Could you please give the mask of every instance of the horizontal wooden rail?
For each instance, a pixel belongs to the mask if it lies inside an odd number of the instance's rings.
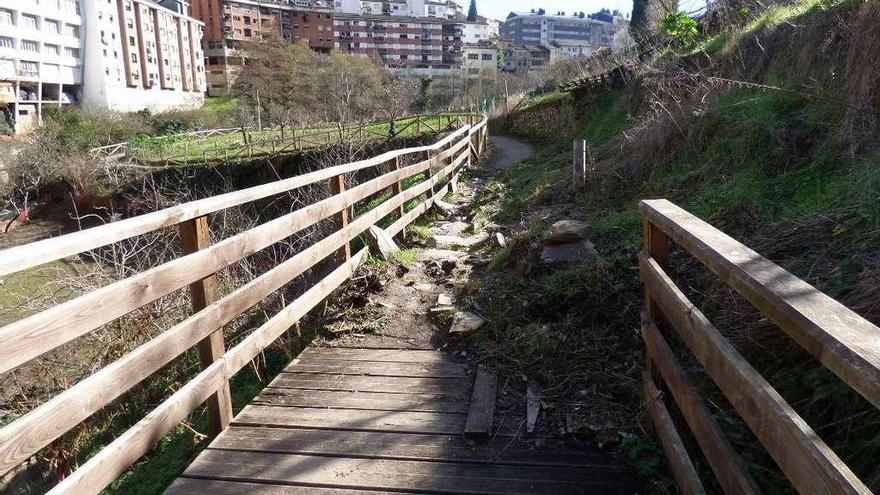
[[[350,277],[365,256],[367,249],[362,249],[349,260],[267,321],[218,360],[187,383],[150,413],[66,478],[48,493],[52,495],[68,494],[73,495],[97,494],[152,448],[161,437],[186,418],[188,414],[202,403],[224,383],[293,325],[298,320]]]
[[[718,424],[712,416],[704,402],[689,381],[683,369],[678,363],[671,349],[654,323],[646,314],[642,314],[642,334],[648,354],[652,356],[654,365],[668,387],[679,409],[692,429],[695,438],[725,493],[736,494],[758,494],[760,491]]]
[[[783,327],[799,342],[813,346],[811,350],[830,370],[834,365],[839,376],[869,399],[873,396],[878,359],[873,357],[880,347],[879,331],[869,323],[824,294],[668,201],[642,201],[640,208],[649,227],[646,232],[657,229],[691,253]],[[779,394],[686,297],[652,255],[655,251],[665,258],[666,247],[654,242],[640,257],[640,268],[647,296],[701,364],[727,399],[774,459],[797,490],[802,493],[866,494],[872,493]],[[667,384],[726,493],[748,493],[757,489],[741,469],[731,448],[717,438],[720,432],[697,397],[654,322],[659,315],[644,316],[643,331],[650,368],[659,373]],[[874,328],[873,341],[866,340],[870,327]],[[817,305],[811,308],[805,306],[806,301]]]
[[[735,289],[823,364],[880,409],[880,332],[879,328],[827,295],[715,228],[666,200],[642,201],[640,208],[643,215],[664,232],[675,242],[691,253],[730,286]]]
[[[165,227],[172,226],[187,220],[289,191],[320,182],[341,174],[350,173],[380,165],[393,158],[439,149],[461,137],[469,129],[461,128],[432,145],[393,150],[364,160],[328,167],[317,171],[286,179],[190,202],[112,223],[0,251],[0,276],[6,275],[77,254]]]
[[[53,239],[53,250],[41,251],[47,258],[85,246],[92,248],[127,238],[132,231],[145,232],[195,218],[202,220],[206,210],[214,211],[248,201],[379,164],[413,153],[434,152],[433,156],[393,170],[368,181],[216,243],[200,245],[196,251],[0,328],[0,372],[9,370],[171,292],[199,280],[322,219],[327,218],[392,187],[394,194],[332,233],[254,279],[203,308],[0,430],[0,475],[9,472],[56,439],[271,294],[309,270],[381,220],[393,214],[396,219],[389,231],[402,229],[427,209],[440,194],[435,186],[454,177],[471,156],[471,142],[475,132],[485,132],[485,118],[479,124],[459,129],[433,145],[399,150],[364,160],[249,189],[247,197],[228,194],[181,205],[177,216],[141,221],[152,214],[132,218],[131,226],[118,227],[120,222]],[[97,493],[146,451],[161,436],[222,387],[231,376],[347,278],[366,254],[361,250],[233,348],[205,363],[206,368],[145,418],[67,478],[51,493]],[[401,188],[402,181],[428,173],[425,179],[406,189]],[[427,198],[407,212],[403,205],[427,194]],[[22,247],[32,251],[46,241]],[[66,239],[76,247],[59,242]]]
[[[675,426],[671,416],[663,401],[662,395],[654,382],[648,373],[643,373],[643,388],[648,414],[655,429],[666,457],[670,460],[670,469],[677,484],[681,489],[681,494],[694,495],[705,495],[706,492],[683,442]]]

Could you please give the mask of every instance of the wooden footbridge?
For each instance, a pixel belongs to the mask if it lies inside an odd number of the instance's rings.
[[[636,493],[640,485],[631,471],[593,454],[570,451],[550,440],[542,450],[503,432],[492,434],[493,382],[458,358],[429,348],[308,348],[233,418],[228,380],[350,277],[366,255],[366,248],[351,253],[352,240],[384,219],[388,234],[396,235],[456,185],[461,169],[476,160],[487,144],[486,120],[472,117],[433,145],[392,151],[367,160],[335,166],[0,252],[0,277],[157,230],[177,226],[185,255],[0,328],[0,373],[10,372],[167,294],[190,287],[193,314],[0,430],[0,475],[11,472],[98,411],[193,347],[198,348],[203,370],[54,487],[52,494],[96,494],[110,484],[199,406],[206,403],[212,442],[167,490],[168,495],[253,493],[262,495],[415,493],[498,494]],[[686,424],[725,494],[758,493],[756,485],[663,336],[675,331],[799,492],[808,493],[871,493],[780,395],[765,381],[677,287],[666,270],[671,242],[691,253],[872,404],[880,407],[880,330],[796,277],[671,203],[662,200],[642,202],[645,248],[640,260],[647,302],[642,324],[647,360],[644,378],[646,407],[682,493],[705,493],[703,482],[678,431]],[[211,243],[208,217],[215,212],[329,180],[330,196],[231,237]],[[216,272],[325,219],[334,219],[336,230],[242,286],[218,294]],[[222,327],[326,259],[337,260],[328,273],[232,347],[225,350]],[[381,167],[389,170],[350,188],[346,176]],[[372,198],[385,198],[355,218],[350,217],[353,206]],[[488,433],[477,441],[464,433]],[[672,406],[683,421],[673,421]]]

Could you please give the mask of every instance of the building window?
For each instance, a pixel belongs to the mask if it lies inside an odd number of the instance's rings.
[[[468,59],[471,60],[478,60],[479,58],[478,54],[477,54],[471,53],[473,54],[468,54]]]
[[[129,45],[131,46],[135,46],[136,44],[136,42],[134,36],[129,36]]]
[[[38,76],[38,63],[33,61],[20,61],[20,74],[27,76]]]
[[[65,30],[64,35],[79,38],[79,26],[72,25],[70,24],[66,24],[65,26]]]
[[[131,61],[132,63],[136,63],[138,62],[137,55],[138,54],[132,53],[131,56]]]
[[[0,24],[9,25],[13,25],[13,20],[12,11],[4,9],[0,9]]]
[[[244,36],[246,37],[250,37],[252,36],[252,32],[251,29],[244,29]]]
[[[43,24],[44,31],[46,31],[55,34],[60,34],[60,26],[59,21],[55,20],[48,19],[44,19]]]
[[[66,47],[65,48],[65,55],[69,57],[79,58],[80,53],[78,48]]]
[[[39,53],[39,46],[38,42],[30,40],[21,40],[21,49],[25,51],[34,52]]]
[[[482,60],[487,61],[492,61],[493,59],[493,54],[482,54]]]
[[[14,48],[14,42],[13,38],[4,36],[0,36],[0,48]]]
[[[21,14],[21,27],[25,29],[29,29],[36,30],[37,28],[37,17],[25,14]]]

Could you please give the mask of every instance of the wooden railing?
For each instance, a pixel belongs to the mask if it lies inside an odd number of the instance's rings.
[[[671,241],[683,248],[739,293],[826,367],[876,407],[880,407],[880,329],[812,286],[667,200],[641,201],[644,249],[639,262],[645,290],[646,308],[641,323],[647,358],[644,386],[648,410],[679,487],[686,493],[706,493],[658,390],[657,383],[663,384],[686,422],[723,491],[729,494],[758,493],[758,488],[673,353],[661,330],[673,329],[775,461],[797,492],[821,494],[863,494],[872,493],[796,412],[681,291],[666,272]]]
[[[142,142],[123,142],[91,149],[89,154],[94,158],[110,158],[123,156],[129,160],[156,166],[204,164],[209,162],[248,159],[261,156],[296,152],[331,145],[339,141],[340,135],[353,142],[364,142],[430,133],[438,134],[466,125],[473,125],[482,118],[477,114],[450,113],[442,114],[418,115],[396,118],[393,135],[389,121],[361,123],[340,128],[334,126],[290,128],[284,129],[270,128],[259,131],[251,127],[239,128],[212,129],[150,138]],[[207,141],[218,136],[240,136],[240,142]]]
[[[461,127],[433,145],[391,151],[375,157],[192,202],[67,235],[0,251],[0,277],[159,229],[179,225],[184,256],[85,294],[0,328],[0,373],[5,373],[172,292],[189,286],[194,314],[95,373],[82,380],[0,430],[0,475],[6,474],[115,399],[194,346],[199,349],[203,370],[118,438],[88,460],[52,490],[52,494],[96,494],[115,479],[199,405],[207,402],[210,433],[216,434],[228,425],[232,414],[228,380],[349,277],[365,257],[366,248],[351,254],[350,241],[387,216],[395,220],[386,230],[394,236],[449,191],[461,168],[485,149],[487,137],[486,119]],[[210,213],[325,181],[330,181],[331,196],[211,245],[208,229]],[[221,269],[327,218],[335,219],[337,230],[219,299],[213,277]],[[230,349],[224,350],[222,327],[277,290],[332,255],[340,262],[336,268]],[[392,171],[346,190],[343,175],[390,163]],[[389,190],[392,196],[355,218],[347,218],[351,205]],[[427,198],[406,211],[404,205],[419,197]],[[415,157],[416,163],[407,166],[402,159]]]

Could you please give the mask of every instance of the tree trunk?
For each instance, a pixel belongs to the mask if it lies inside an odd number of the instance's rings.
[[[641,52],[648,51],[659,37],[660,33],[660,25],[663,18],[667,13],[677,11],[678,7],[678,0],[633,0],[633,9],[630,30],[631,34],[639,45]]]

